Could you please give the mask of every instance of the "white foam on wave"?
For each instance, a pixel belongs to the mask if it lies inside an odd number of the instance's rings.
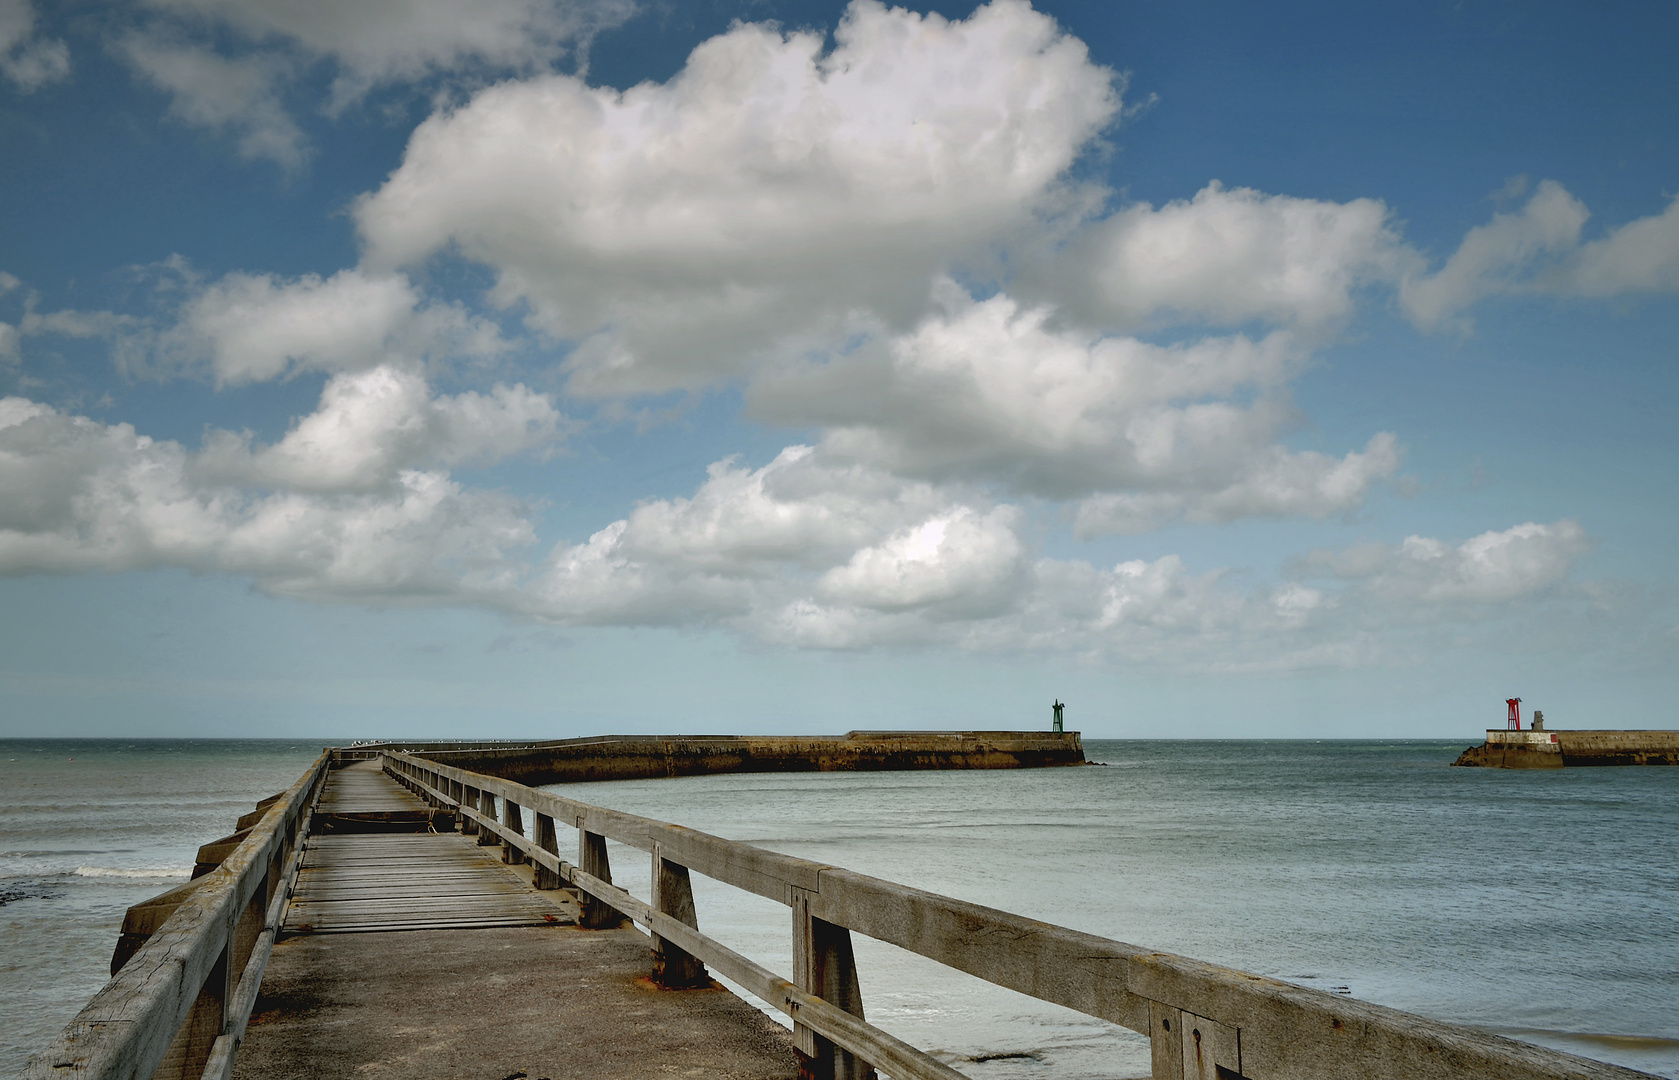
[[[100,878],[155,879],[191,879],[191,868],[165,867],[125,868],[86,866],[80,866],[73,872],[76,876]]]

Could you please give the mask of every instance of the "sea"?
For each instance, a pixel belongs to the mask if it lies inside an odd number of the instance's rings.
[[[1679,1079],[1679,767],[1515,771],[1449,768],[1468,741],[1085,741],[1092,767],[1008,771],[770,774],[556,785],[565,794],[1147,947],[1226,965]],[[258,799],[288,787],[321,750],[301,741],[0,740],[0,978],[8,1002],[0,1035],[0,1075],[18,1071],[104,982],[124,909],[188,878],[196,846],[223,835]],[[854,935],[867,1018],[977,1079],[1147,1077],[1150,1057],[1144,1036],[981,982],[885,944]],[[786,975],[791,971],[788,909],[695,876],[701,930]],[[646,897],[648,856],[612,845],[614,880]]]

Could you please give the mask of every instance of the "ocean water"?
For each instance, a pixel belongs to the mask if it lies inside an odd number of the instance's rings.
[[[1679,769],[1473,770],[1447,767],[1468,742],[1106,742],[1090,740],[1086,752],[1104,767],[996,772],[751,775],[555,786],[566,794],[1157,949],[1168,950],[1679,1078]],[[68,743],[0,743],[8,796],[0,806],[0,892],[11,898],[0,911],[0,980],[31,988],[21,1012],[13,1006],[0,1051],[0,1072],[17,1069],[101,983],[124,907],[185,877],[198,844],[223,834],[255,800],[291,783],[319,748],[276,743],[84,744],[73,764]],[[989,985],[859,935],[855,942],[868,1018],[978,1078],[1146,1077],[1149,1057],[1143,1037]],[[695,877],[700,928],[785,974],[790,972],[790,916],[783,906]],[[648,856],[613,845],[614,878],[645,897]]]
[[[319,745],[293,741],[237,740],[0,740],[0,981],[6,1006],[0,1025],[0,1077],[16,1074],[31,1054],[44,1047],[108,979],[110,961],[126,908],[189,879],[198,845],[231,833],[236,820],[260,799],[290,786],[322,751]]]
[[[1537,772],[1449,768],[1464,742],[1091,742],[1086,754],[1106,767],[998,772],[759,775],[555,786],[570,795],[1148,947],[1187,955],[1674,1077],[1679,1075],[1679,768],[1605,768]],[[1141,1036],[1005,991],[885,945],[855,938],[865,1007],[871,1020],[976,1077],[1146,1077],[1147,1045]],[[785,974],[791,970],[787,909],[696,878],[701,928]],[[614,875],[645,897],[648,856],[614,850]]]

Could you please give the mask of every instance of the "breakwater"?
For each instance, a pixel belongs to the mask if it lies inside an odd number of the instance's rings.
[[[1553,768],[1590,766],[1679,765],[1679,730],[1597,730],[1515,731],[1488,729],[1483,745],[1468,748],[1453,765],[1504,768]]]
[[[553,783],[698,776],[724,773],[1008,769],[1079,765],[1087,763],[1079,732],[961,731],[935,732],[854,731],[838,736],[610,736],[534,742],[436,741],[370,743],[353,748],[357,752],[407,753],[442,764],[533,786]]]

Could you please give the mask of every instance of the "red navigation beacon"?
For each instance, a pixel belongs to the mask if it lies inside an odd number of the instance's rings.
[[[1515,697],[1505,700],[1508,708],[1507,723],[1507,730],[1521,730],[1520,708],[1521,698]]]

